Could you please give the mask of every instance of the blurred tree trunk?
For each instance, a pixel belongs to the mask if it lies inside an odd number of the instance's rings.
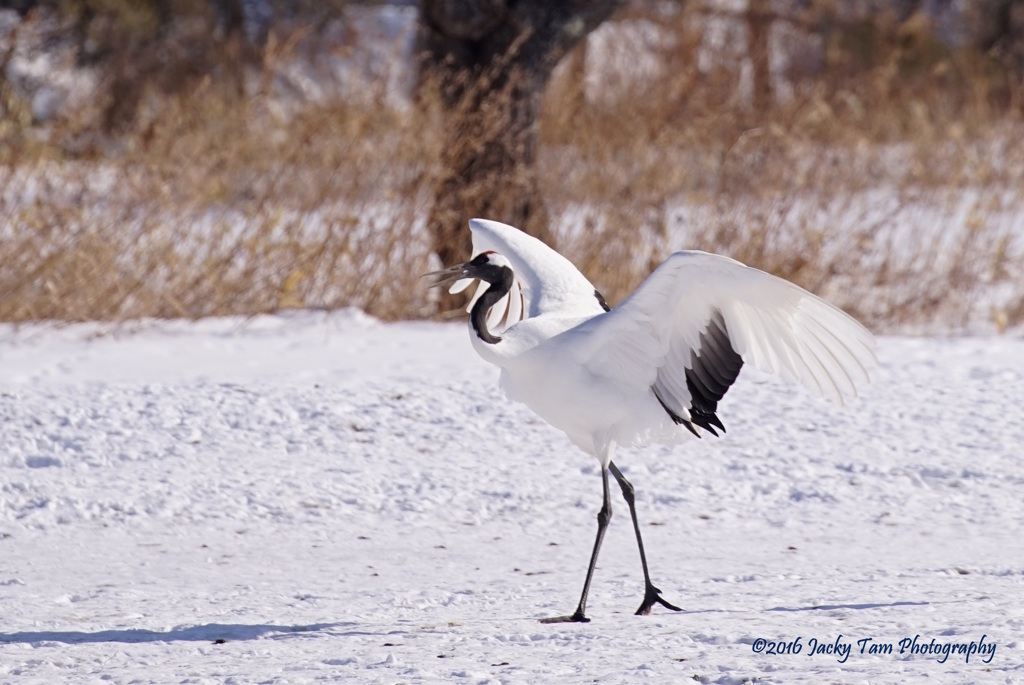
[[[771,0],[748,0],[746,15],[748,34],[749,55],[752,63],[753,79],[753,96],[752,101],[755,111],[762,114],[773,105],[773,95],[771,79],[771,58],[769,42],[772,16]]]
[[[539,187],[536,168],[537,122],[543,92],[556,64],[581,39],[623,5],[626,0],[459,0],[422,0],[420,24],[421,98],[438,102],[443,118],[443,152],[428,224],[438,256],[446,266],[469,257],[470,248],[467,221],[474,217],[491,218],[515,225],[550,243],[549,219]]]

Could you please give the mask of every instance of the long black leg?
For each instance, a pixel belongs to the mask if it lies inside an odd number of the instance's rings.
[[[585,616],[585,607],[600,548],[607,528],[612,516],[612,512],[608,473],[608,468],[602,468],[603,500],[603,505],[597,516],[598,529],[582,593],[577,608],[572,615],[542,619],[541,623],[582,622],[587,622],[591,620]]]
[[[645,585],[645,594],[644,599],[636,614],[641,615],[649,614],[654,604],[657,603],[671,610],[682,611],[679,607],[671,604],[662,598],[659,590],[651,583],[646,557],[635,507],[635,495],[634,488],[613,462],[609,462],[609,467],[620,487],[624,498],[628,504],[636,536],[643,570]]]

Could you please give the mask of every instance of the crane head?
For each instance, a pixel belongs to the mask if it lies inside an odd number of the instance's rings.
[[[435,277],[439,279],[427,287],[440,287],[464,280],[472,280],[477,279],[492,284],[501,282],[503,278],[503,268],[510,268],[510,262],[495,251],[488,251],[478,254],[468,262],[426,274],[422,277]],[[452,292],[458,292],[465,288],[453,288]]]

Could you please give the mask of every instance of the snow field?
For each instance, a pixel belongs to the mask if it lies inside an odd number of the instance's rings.
[[[1024,682],[1024,568],[1020,532],[1024,526],[1024,341],[1013,339],[881,339],[880,365],[862,397],[842,409],[746,371],[719,407],[728,435],[665,448],[622,451],[617,461],[634,484],[654,582],[685,612],[634,617],[643,583],[626,505],[619,498],[591,592],[588,625],[541,625],[537,618],[570,612],[578,598],[601,504],[597,462],[497,390],[497,371],[475,358],[462,325],[386,324],[346,311],[196,322],[149,322],[132,331],[91,326],[0,328],[0,683],[621,682]],[[996,645],[992,657],[898,653],[903,638],[941,644],[979,642]],[[758,639],[789,643],[800,637],[800,654],[771,654]],[[894,654],[861,654],[858,639],[895,646]],[[811,652],[837,642],[852,644],[848,657]]]

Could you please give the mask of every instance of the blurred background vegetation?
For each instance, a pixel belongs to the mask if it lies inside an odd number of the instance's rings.
[[[259,313],[283,308],[356,306],[385,319],[436,317],[454,305],[423,290],[419,274],[468,256],[466,219],[481,215],[519,225],[551,242],[582,269],[614,304],[674,249],[690,248],[720,252],[791,279],[831,299],[878,330],[910,332],[999,332],[1024,326],[1024,3],[1010,0],[963,2],[784,0],[577,0],[561,3],[497,0],[378,2],[291,0],[19,0],[0,15],[0,321],[93,320]]]

